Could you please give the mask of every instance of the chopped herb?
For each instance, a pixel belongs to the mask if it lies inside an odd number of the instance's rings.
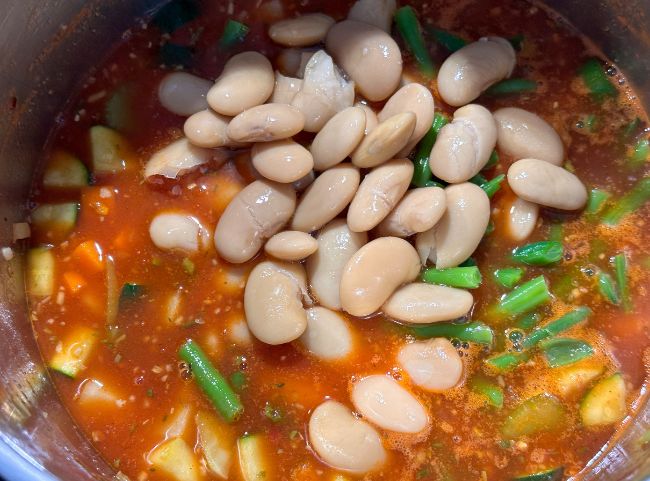
[[[147,397],[152,398],[154,397],[154,392],[152,388],[148,388],[150,389],[147,389],[146,394]]]
[[[486,95],[495,96],[516,94],[534,92],[537,88],[537,83],[532,80],[520,78],[511,78],[500,81],[488,88],[485,93]]]
[[[236,371],[231,374],[230,378],[230,382],[233,387],[237,390],[241,390],[247,385],[248,381],[246,376],[244,372],[240,371]]]
[[[225,25],[223,33],[219,41],[219,47],[223,50],[229,49],[239,43],[243,42],[250,29],[247,25],[231,19],[228,19]]]
[[[195,265],[193,261],[186,257],[182,259],[182,267],[185,273],[189,275],[193,275],[195,272]]]
[[[267,418],[273,422],[276,423],[282,420],[283,416],[282,412],[277,408],[273,407],[268,401],[265,405],[264,409],[264,413]]]
[[[491,328],[481,322],[474,321],[469,323],[460,324],[451,322],[440,322],[425,326],[411,327],[404,328],[410,333],[419,338],[443,337],[482,344],[492,345],[494,338],[494,334]]]

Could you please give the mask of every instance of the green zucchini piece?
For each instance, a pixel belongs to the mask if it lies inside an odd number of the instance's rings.
[[[155,447],[148,456],[147,459],[155,469],[168,475],[176,481],[199,481],[203,478],[200,474],[200,467],[195,455],[192,447],[183,439],[179,437],[174,437]]]
[[[514,477],[512,481],[558,481],[562,480],[564,473],[564,467],[557,467],[531,474]]]
[[[85,327],[81,327],[65,340],[61,345],[61,350],[56,353],[49,363],[49,367],[54,370],[71,378],[75,378],[79,372],[85,368],[85,364],[97,340],[97,336],[94,330]]]
[[[624,418],[626,411],[626,397],[627,393],[624,379],[619,372],[600,381],[586,394],[581,403],[579,409],[582,422],[587,427],[611,425],[620,421]]]
[[[54,231],[58,234],[57,237],[66,237],[69,232],[75,227],[78,217],[79,207],[79,203],[62,203],[60,204],[42,204],[32,211],[31,216],[31,223],[35,230],[44,234],[50,231]]]
[[[268,471],[263,438],[260,434],[254,434],[250,435],[246,435],[238,439],[237,443],[240,467],[242,476],[245,481],[257,481],[265,478]]]
[[[85,165],[76,157],[66,152],[58,151],[53,156],[48,163],[43,175],[43,186],[47,188],[64,189],[69,189],[80,188],[89,184],[89,172]]]
[[[53,294],[54,286],[55,259],[50,249],[45,247],[38,247],[30,250],[27,254],[27,290],[30,295],[35,296],[49,296]]]
[[[93,126],[90,130],[90,139],[92,155],[93,169],[93,174],[113,174],[126,169],[126,159],[129,149],[126,140],[117,132],[105,126]]]
[[[566,415],[564,407],[557,398],[549,394],[543,393],[528,399],[517,406],[507,417],[501,429],[502,434],[508,439],[516,439],[524,436],[536,434],[540,432],[553,431],[561,428],[564,423]]]

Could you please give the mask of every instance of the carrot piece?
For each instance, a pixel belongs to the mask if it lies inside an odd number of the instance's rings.
[[[86,281],[82,276],[77,273],[72,271],[68,271],[63,274],[64,281],[69,289],[72,293],[76,293],[80,290],[86,285]]]
[[[72,257],[78,262],[82,264],[85,267],[95,272],[100,272],[104,270],[104,261],[101,247],[95,242],[90,240],[81,243],[76,247],[72,253]]]

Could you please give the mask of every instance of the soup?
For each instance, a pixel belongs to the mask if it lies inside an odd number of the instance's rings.
[[[185,481],[239,479],[561,480],[579,473],[631,415],[647,373],[647,301],[648,235],[647,119],[621,73],[560,18],[536,3],[426,2],[397,7],[389,0],[342,2],[245,1],[227,3],[175,0],[125,33],[123,41],[83,82],[55,124],[33,192],[27,286],[35,335],[61,398],[82,430],[123,479]]]

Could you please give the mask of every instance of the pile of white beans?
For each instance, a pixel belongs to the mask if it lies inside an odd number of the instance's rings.
[[[159,99],[168,110],[188,117],[184,126],[185,137],[156,153],[146,165],[144,176],[174,178],[213,159],[216,148],[250,149],[252,165],[260,177],[238,193],[222,214],[212,238],[218,254],[229,263],[246,263],[264,249],[268,258],[252,268],[245,288],[244,301],[247,326],[257,339],[272,346],[296,341],[321,360],[332,363],[349,356],[353,343],[352,329],[340,311],[362,318],[379,313],[404,323],[429,323],[467,317],[474,303],[470,291],[415,282],[424,264],[430,263],[439,268],[458,266],[474,252],[483,237],[491,215],[490,201],[482,189],[467,181],[484,168],[494,148],[514,159],[506,179],[518,198],[510,208],[510,236],[519,241],[529,236],[538,221],[539,205],[572,211],[584,206],[588,192],[577,177],[563,168],[564,148],[558,133],[538,115],[514,107],[492,112],[472,102],[491,85],[511,75],[517,58],[507,39],[485,37],[453,53],[441,66],[437,80],[439,94],[446,103],[457,108],[450,123],[442,128],[428,160],[434,175],[450,184],[447,188],[431,187],[409,189],[414,167],[406,157],[432,126],[435,100],[427,86],[403,81],[401,51],[389,33],[395,6],[394,0],[358,0],[346,19],[338,22],[324,14],[309,14],[278,22],[269,28],[270,39],[287,48],[277,59],[285,74],[275,71],[269,59],[251,50],[231,57],[214,83],[183,72],[169,73],[160,84]],[[387,456],[377,429],[402,433],[422,433],[429,427],[430,417],[422,402],[412,393],[409,383],[424,391],[439,392],[458,386],[463,374],[463,361],[450,342],[443,338],[404,344],[395,360],[408,376],[401,383],[383,373],[361,378],[351,387],[351,401],[361,420],[339,401],[327,400],[313,411],[308,428],[310,445],[323,461],[338,469],[362,473],[378,468]],[[160,248],[191,253],[209,249],[210,233],[191,213],[162,212],[150,223],[151,240]],[[302,145],[291,138],[302,131],[315,133],[310,145]],[[364,101],[386,102],[378,113]],[[346,219],[338,217],[347,208]]]

